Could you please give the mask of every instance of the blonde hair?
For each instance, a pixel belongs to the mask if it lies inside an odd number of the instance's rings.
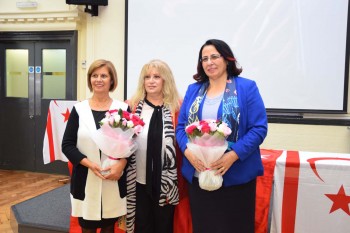
[[[144,65],[141,71],[136,92],[130,100],[129,103],[131,108],[134,109],[136,108],[139,101],[144,99],[147,95],[144,85],[144,79],[152,68],[156,69],[159,73],[164,82],[162,90],[163,96],[164,105],[169,108],[172,113],[176,112],[180,109],[181,99],[175,83],[174,77],[170,68],[164,61],[159,60],[155,59],[156,60],[152,60]]]
[[[90,66],[88,71],[87,76],[88,87],[91,92],[93,91],[91,83],[91,76],[92,74],[95,70],[105,66],[108,70],[108,72],[111,78],[111,85],[109,89],[110,92],[114,91],[117,87],[118,83],[117,73],[115,68],[112,62],[106,60],[100,59],[99,60],[95,60]]]

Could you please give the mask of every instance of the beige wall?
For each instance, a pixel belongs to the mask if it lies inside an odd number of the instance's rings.
[[[312,125],[290,124],[269,124],[269,128],[268,135],[263,144],[261,148],[270,149],[280,149],[293,150],[306,151],[325,152],[350,153],[350,130],[345,126],[328,126]]]
[[[118,78],[118,85],[117,89],[113,94],[114,97],[121,100],[124,98],[124,38],[125,22],[124,18],[125,12],[125,0],[109,0],[108,7],[100,7],[98,17],[91,17],[90,14],[87,18],[86,43],[86,53],[87,69],[93,60],[101,58],[111,60],[116,67]],[[89,91],[86,88],[86,96],[90,95]]]
[[[99,7],[99,17],[91,17],[91,15],[84,13],[84,7],[77,7],[73,5],[66,5],[64,0],[36,0],[39,6],[35,9],[27,9],[23,10],[16,7],[16,1],[10,1],[0,0],[0,31],[39,31],[62,30],[78,30],[78,99],[84,99],[90,96],[90,92],[86,87],[86,70],[93,60],[100,58],[111,60],[115,65],[118,73],[119,81],[119,85],[115,93],[112,94],[114,98],[123,99],[124,75],[124,58],[125,0],[110,0],[108,6],[104,7]],[[268,135],[262,147],[269,149],[282,149],[306,151],[316,151],[329,152],[350,153],[350,130],[345,126],[332,126],[281,124],[269,124],[269,130]],[[344,118],[350,118],[349,114],[344,116]]]
[[[78,30],[78,69],[77,73],[78,87],[78,99],[81,100],[91,96],[86,83],[86,73],[89,66],[95,59],[101,58],[111,60],[116,67],[118,75],[119,84],[117,89],[112,95],[114,98],[123,99],[124,95],[124,32],[125,24],[124,22],[125,0],[110,0],[108,6],[99,6],[99,17],[94,17],[84,12],[85,6],[67,5],[65,0],[31,0],[38,3],[36,8],[21,9],[16,7],[16,1],[10,1],[0,0],[0,31],[47,31],[70,30]]]

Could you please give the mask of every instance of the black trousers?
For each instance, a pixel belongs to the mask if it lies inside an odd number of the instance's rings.
[[[175,205],[171,205],[159,206],[158,202],[153,201],[150,195],[146,191],[146,185],[144,185],[137,183],[136,190],[136,212],[135,229],[135,233],[173,233],[173,221]]]
[[[213,191],[207,191],[200,188],[198,183],[198,179],[194,178],[193,183],[189,184],[189,190],[190,206],[192,214],[193,233],[254,233],[255,229],[255,208],[256,186],[256,179],[244,184],[227,187],[221,187],[220,189]]]

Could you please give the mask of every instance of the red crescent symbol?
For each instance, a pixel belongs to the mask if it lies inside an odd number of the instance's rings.
[[[326,160],[339,160],[350,161],[350,158],[346,158],[332,157],[322,157],[318,158],[311,158],[306,161],[309,162],[310,166],[315,174],[320,180],[324,182],[324,181],[320,176],[317,171],[316,167],[316,163],[317,161]]]

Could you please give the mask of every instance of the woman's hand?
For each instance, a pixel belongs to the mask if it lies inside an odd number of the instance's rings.
[[[232,150],[228,152],[227,152],[219,159],[211,164],[211,169],[217,170],[216,175],[220,175],[223,176],[226,172],[232,165],[233,163],[239,159],[238,155]]]
[[[123,175],[123,171],[127,163],[127,160],[125,159],[120,159],[115,164],[105,168],[103,171],[109,171],[109,173],[108,174],[104,176],[104,178],[110,180],[115,181],[119,180],[122,175]]]
[[[184,152],[184,154],[188,160],[189,160],[192,165],[196,170],[196,171],[200,172],[205,171],[206,167],[205,167],[203,162],[194,155],[193,154],[189,149],[186,149]]]
[[[91,170],[94,174],[102,179],[105,179],[105,177],[101,174],[102,168],[97,164],[93,162],[92,162],[86,158],[85,158],[81,160],[80,163],[81,164],[84,166],[85,166]]]

